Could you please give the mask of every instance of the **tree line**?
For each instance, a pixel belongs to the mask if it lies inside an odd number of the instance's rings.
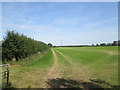
[[[42,42],[34,40],[34,39],[29,38],[26,36],[22,34],[21,36],[19,33],[12,31],[8,31],[7,30],[6,35],[3,40],[2,43],[2,60],[11,61],[13,59],[15,59],[17,61],[23,58],[25,58],[29,56],[30,55],[35,54],[35,53],[44,51],[50,48],[48,45]]]
[[[111,42],[113,43],[102,43],[98,44],[86,45],[69,45],[63,46],[65,45],[61,46],[52,46],[55,47],[85,47],[98,46],[120,46],[120,40],[116,41]]]
[[[120,46],[120,40],[116,41],[111,42],[113,43],[105,43],[95,44],[97,45],[92,44],[92,46]]]

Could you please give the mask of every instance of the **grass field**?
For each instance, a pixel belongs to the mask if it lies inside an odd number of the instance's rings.
[[[44,54],[39,54],[39,53],[30,57],[24,61],[16,62],[11,62],[10,65],[10,82],[12,83],[12,87],[23,88],[47,88],[52,87],[52,88],[77,87],[83,88],[85,89],[93,87],[98,88],[112,88],[118,85],[118,47],[116,46],[110,46],[108,47],[63,47],[53,48],[47,52],[42,53]]]

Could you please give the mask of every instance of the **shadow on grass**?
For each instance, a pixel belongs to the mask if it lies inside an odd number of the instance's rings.
[[[84,88],[88,89],[89,88],[89,90],[93,90],[91,89],[90,88],[100,88],[104,90],[103,88],[91,82],[85,82],[81,81],[79,82],[74,80],[68,79],[57,78],[55,79],[49,79],[47,82],[48,86],[49,84],[51,88]]]
[[[50,79],[46,82],[49,86],[50,85],[51,88],[76,88],[84,90],[93,90],[94,89],[95,90],[96,88],[100,90],[107,90],[99,85],[97,84],[100,82],[103,84],[107,84],[107,85],[111,86],[111,90],[114,90],[112,89],[116,90],[115,87],[116,86],[111,85],[104,81],[100,81],[101,80],[97,81],[99,80],[91,80],[91,82],[89,82],[79,81],[79,82],[74,80],[68,79],[57,78],[55,79]]]
[[[90,81],[98,84],[103,84],[109,86],[113,89],[119,89],[120,90],[120,86],[116,85],[112,85],[109,83],[105,81],[97,79],[90,79]]]
[[[46,83],[51,87],[49,88],[39,88],[41,87],[37,88],[17,88],[13,87],[11,83],[9,83],[9,87],[7,88],[1,89],[4,90],[41,90],[39,89],[46,90],[59,90],[59,88],[66,88],[68,90],[68,89],[73,90],[73,89],[77,90],[75,89],[80,90],[120,90],[120,86],[115,85],[111,85],[111,84],[101,80],[94,79],[90,79],[90,82],[86,82],[82,81],[82,80],[78,82],[79,81],[69,79],[57,78],[55,79],[48,79],[48,81]],[[104,88],[100,85],[107,85],[111,88]]]

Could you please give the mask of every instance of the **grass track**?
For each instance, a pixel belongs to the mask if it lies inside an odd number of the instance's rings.
[[[59,80],[56,78],[68,79],[72,79],[77,81],[80,82],[81,80],[85,82],[92,82],[89,80],[94,79],[99,81],[103,81],[108,83],[111,85],[118,85],[118,57],[117,59],[118,55],[117,53],[118,51],[117,47],[65,47],[61,48],[53,48],[47,52],[46,52],[42,55],[37,54],[30,58],[31,59],[33,58],[34,60],[30,62],[29,61],[25,61],[30,63],[28,64],[23,64],[25,63],[21,61],[21,62],[15,64],[11,63],[11,73],[10,82],[12,83],[13,87],[17,87],[22,88],[20,87],[29,88],[27,87],[36,88],[44,88],[52,86],[50,83],[47,83],[48,81],[53,80]],[[96,83],[99,85],[103,87],[111,87],[108,85]],[[57,61],[56,62],[56,63],[53,62]],[[52,85],[55,86],[57,85]]]

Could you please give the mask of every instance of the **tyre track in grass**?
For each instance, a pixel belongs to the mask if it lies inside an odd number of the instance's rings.
[[[48,72],[48,73],[45,77],[45,83],[43,85],[44,88],[51,88],[51,87],[47,82],[47,81],[52,80],[58,79],[59,78],[64,79],[68,79],[68,80],[70,79],[78,81],[84,80],[82,81],[88,81],[89,77],[89,75],[87,71],[89,71],[87,67],[80,66],[80,65],[75,62],[70,58],[68,57],[70,56],[65,55],[61,52],[57,50],[53,49],[52,49],[54,60],[53,66],[52,66]],[[65,64],[61,65],[60,64],[58,61],[62,59],[58,58],[58,55],[64,59],[62,60],[65,60],[71,65],[67,66]]]
[[[52,66],[48,72],[47,76],[45,77],[46,81],[45,79],[45,83],[44,87],[46,88],[50,88],[50,87],[46,82],[51,79],[61,78],[62,73],[61,68],[58,62],[58,58],[55,51],[52,49],[53,56],[54,62]]]
[[[59,69],[60,67],[58,63],[58,59],[56,54],[54,50],[52,50],[54,59],[54,62],[52,67],[48,73],[49,79],[53,78],[57,78],[60,77]]]
[[[57,50],[55,50],[57,53],[61,55],[64,59],[70,63],[70,65],[74,66],[72,65],[77,64],[77,63],[71,61],[70,58],[59,51]]]
[[[71,78],[75,80],[82,81],[80,80],[88,81],[89,81],[89,80],[92,76],[92,74],[89,68],[85,66],[83,66],[78,63],[74,61],[74,58],[72,58],[66,55],[60,51],[56,50],[55,50],[58,54],[62,56],[65,60],[69,62],[71,67],[68,69],[71,69],[71,71],[68,75],[67,73],[68,77],[67,75],[66,78]]]

